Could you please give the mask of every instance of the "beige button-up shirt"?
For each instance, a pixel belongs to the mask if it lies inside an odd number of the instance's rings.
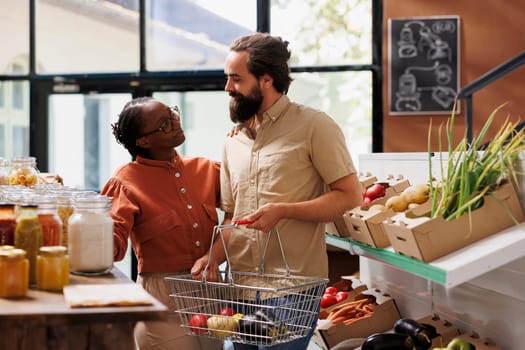
[[[235,136],[227,138],[224,146],[223,161],[221,169],[221,209],[228,213],[233,213],[233,220],[240,219],[267,203],[276,202],[298,202],[310,200],[319,196],[329,189],[329,184],[355,171],[342,131],[335,121],[322,112],[292,102],[284,95],[264,114],[262,124],[254,140],[244,128]],[[325,223],[286,219],[279,222],[278,227],[286,258],[289,265],[291,274],[296,275],[327,278],[328,274],[328,266],[325,239]],[[232,270],[258,272],[261,265],[267,234],[254,230],[241,227],[233,231],[227,248]],[[284,273],[285,269],[276,237],[272,234],[264,261],[264,272],[269,273]]]

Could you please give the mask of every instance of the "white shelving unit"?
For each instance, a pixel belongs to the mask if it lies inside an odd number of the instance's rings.
[[[464,333],[474,332],[484,339],[490,339],[501,348],[507,350],[523,350],[522,331],[525,327],[525,222],[492,235],[429,263],[422,262],[394,252],[391,247],[383,249],[371,247],[358,242],[328,234],[326,238],[327,244],[343,249],[360,256],[361,280],[372,288],[376,288],[390,295],[394,298],[402,316],[416,319],[435,313],[455,325]],[[359,155],[359,170],[363,173],[370,173],[380,180],[390,175],[397,176],[401,175],[414,184],[428,181],[429,161],[433,162],[432,171],[439,172],[439,155],[431,158],[424,153],[384,153]],[[518,197],[522,208],[525,208],[525,175],[520,178]],[[518,170],[525,174],[525,155],[520,155]],[[432,175],[439,179],[439,174]]]
[[[331,235],[327,235],[326,239],[328,244],[343,249],[347,250],[351,253],[379,260],[405,270],[413,274],[443,285],[447,288],[452,288],[524,256],[525,256],[525,223],[518,225],[495,234],[429,263],[422,262],[415,259],[398,254],[390,247],[383,249],[370,247],[352,240]]]

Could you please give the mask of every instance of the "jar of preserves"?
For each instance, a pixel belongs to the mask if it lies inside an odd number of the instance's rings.
[[[67,253],[67,248],[62,246],[42,246],[39,250],[39,254],[37,257],[37,288],[41,290],[52,291],[58,292],[62,291],[63,287],[69,284],[69,259]]]
[[[0,297],[4,297],[8,298],[15,297],[22,297],[26,295],[28,290],[29,261],[26,258],[26,252],[21,249],[0,249]]]
[[[25,250],[27,258],[29,261],[30,266],[29,273],[29,283],[32,285],[36,283],[36,259],[39,249],[42,245],[42,232],[40,223],[38,217],[38,206],[34,204],[24,204],[20,206],[17,218],[17,224],[15,230],[15,236],[14,241],[15,247]]]
[[[60,245],[62,232],[62,221],[58,215],[57,210],[57,199],[53,196],[46,196],[42,195],[33,197],[34,202],[38,205],[38,218],[41,226],[43,239],[42,240],[42,246],[53,246]]]
[[[0,203],[0,245],[14,245],[14,234],[16,226],[15,209],[15,205],[10,203]]]
[[[2,157],[0,157],[0,185],[9,185],[10,170],[8,162],[8,160]]]
[[[101,274],[109,272],[113,265],[113,228],[114,224],[109,212],[111,208],[111,198],[106,196],[98,195],[88,195],[84,196],[76,196],[73,203],[74,211],[69,219],[68,226],[68,247],[70,263],[70,272],[77,274]]]
[[[20,185],[28,187],[32,187],[33,185],[37,184],[38,180],[38,174],[39,172],[36,165],[36,157],[15,157],[11,159],[11,166],[9,180],[9,185]]]

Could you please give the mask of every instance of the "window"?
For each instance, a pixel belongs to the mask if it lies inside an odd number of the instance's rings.
[[[381,51],[381,38],[372,39],[372,17],[381,15],[382,0],[144,0],[28,0],[0,0],[0,29],[13,34],[16,42],[0,52],[0,67],[8,67],[7,72],[0,72],[0,127],[4,127],[3,156],[22,155],[36,156],[41,171],[58,172],[70,186],[99,190],[116,167],[130,160],[129,154],[115,142],[109,126],[115,119],[125,103],[133,97],[148,95],[169,103],[180,104],[187,141],[180,147],[181,153],[220,160],[224,136],[233,128],[228,113],[228,96],[224,91],[225,80],[223,66],[230,44],[236,37],[260,30],[281,36],[291,44],[293,81],[289,94],[293,100],[325,111],[341,125],[356,163],[358,154],[372,151],[372,132],[381,128],[372,128],[372,120],[382,120],[380,99],[373,102],[374,88],[380,90],[380,59],[373,62],[372,53]],[[35,35],[35,51],[29,51],[29,32]],[[30,22],[29,8],[35,8],[34,22]],[[30,101],[30,88],[35,97]]]

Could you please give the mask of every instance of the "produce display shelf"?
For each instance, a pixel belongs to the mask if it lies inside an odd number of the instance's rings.
[[[349,239],[327,234],[326,239],[327,244],[343,249],[348,250],[351,254],[358,255],[384,262],[426,279],[443,285],[447,288],[452,288],[506,264],[525,255],[525,222],[497,233],[431,262],[427,263],[396,253],[391,247],[383,248],[375,248]]]

